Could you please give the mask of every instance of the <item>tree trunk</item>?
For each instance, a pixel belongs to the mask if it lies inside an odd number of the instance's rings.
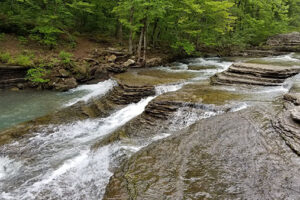
[[[122,44],[123,38],[123,27],[121,23],[119,21],[118,34],[118,40],[120,44]]]
[[[137,57],[138,63],[141,59],[141,53],[143,40],[144,28],[144,26],[141,30],[139,41],[137,52]]]
[[[143,62],[145,63],[146,62],[146,58],[147,46],[147,19],[145,19],[144,22],[144,49]]]
[[[152,33],[151,38],[153,48],[155,48],[155,39],[156,41],[155,35],[157,28],[159,20],[158,17],[155,21]]]
[[[133,53],[133,32],[132,28],[130,28],[129,43],[129,54],[132,55]],[[130,19],[130,24],[132,27],[133,23],[133,17],[134,13],[134,9],[132,6],[131,10]]]

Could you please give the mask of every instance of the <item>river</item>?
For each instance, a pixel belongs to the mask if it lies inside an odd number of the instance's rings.
[[[163,98],[173,92],[188,91],[195,91],[194,95],[182,93],[184,97],[197,99],[197,95],[201,95],[202,105],[228,107],[227,112],[241,112],[249,107],[273,105],[280,108],[280,97],[289,91],[292,86],[300,83],[300,75],[289,79],[281,87],[209,86],[209,78],[215,74],[224,71],[234,62],[239,61],[290,66],[295,65],[300,65],[300,58],[298,54],[293,53],[288,55],[263,58],[195,58],[178,61],[167,66],[162,66],[150,69],[138,69],[129,71],[128,76],[140,76],[143,82],[154,82],[156,94],[143,99],[136,103],[132,103],[112,112],[109,116],[100,118],[80,120],[69,123],[63,123],[59,125],[50,125],[37,132],[33,132],[16,141],[0,146],[0,199],[6,200],[57,199],[90,199],[102,199],[111,176],[122,163],[143,149],[173,135],[202,120],[208,120],[216,116],[224,114],[224,110],[212,109],[200,110],[196,108],[180,108],[165,122],[153,129],[149,135],[128,140],[112,142],[94,149],[94,144],[113,133],[122,127],[128,125],[145,111],[146,106],[152,101],[158,98]],[[19,123],[34,119],[59,109],[73,105],[81,101],[87,102],[94,98],[108,94],[118,83],[113,80],[108,80],[94,85],[83,85],[70,91],[62,93],[42,91],[21,91],[17,92],[1,91],[0,104],[0,130],[11,127]],[[205,194],[208,200],[211,194]],[[158,76],[159,80],[152,78]],[[136,128],[139,132],[144,131]]]

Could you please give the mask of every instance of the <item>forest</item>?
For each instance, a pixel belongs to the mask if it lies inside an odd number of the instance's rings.
[[[129,53],[136,53],[138,57],[142,59],[147,47],[170,47],[176,51],[184,51],[189,54],[202,47],[215,47],[219,49],[234,48],[244,48],[253,45],[259,45],[269,37],[276,34],[300,30],[300,0],[115,0],[111,1],[103,0],[17,0],[1,0],[0,5],[0,34],[14,34],[37,42],[46,47],[54,48],[63,41],[74,43],[74,36],[84,34],[101,34],[106,36],[118,38],[120,43],[127,41]]]

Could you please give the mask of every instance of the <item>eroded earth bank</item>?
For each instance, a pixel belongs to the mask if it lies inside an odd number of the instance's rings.
[[[75,97],[64,104],[60,110],[28,122],[3,130],[0,135],[0,195],[1,199],[162,199],[297,199],[300,194],[300,156],[299,94],[300,82],[300,56],[296,52],[284,55],[259,58],[195,58],[183,60],[164,66],[144,69],[130,69],[124,73],[112,75],[111,79],[94,85],[79,86],[85,88],[94,88],[83,96]]]

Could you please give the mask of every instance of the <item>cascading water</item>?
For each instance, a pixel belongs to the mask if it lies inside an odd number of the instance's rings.
[[[3,184],[1,186],[2,192],[0,197],[4,199],[53,199],[57,198],[62,199],[70,199],[70,195],[75,195],[73,199],[97,199],[104,193],[101,189],[105,184],[111,174],[108,169],[109,156],[116,152],[118,148],[112,148],[105,147],[95,152],[90,152],[90,147],[94,141],[110,133],[126,123],[143,112],[147,104],[157,96],[142,99],[139,103],[129,105],[106,118],[100,119],[80,121],[74,123],[53,127],[51,125],[42,132],[35,133],[29,138],[25,138],[17,142],[1,147],[1,154],[14,155],[14,161],[9,158],[9,162],[3,163],[2,170]],[[181,88],[182,84],[178,85],[157,86],[157,95],[167,92],[175,91]],[[19,170],[12,174],[5,170],[12,165],[19,162],[23,163]],[[96,188],[92,186],[85,187],[84,184],[91,184],[92,177]],[[18,155],[23,158],[22,161],[18,161]],[[87,173],[91,173],[90,176],[81,176]],[[93,170],[100,170],[99,174]],[[89,191],[93,188],[96,192]],[[97,173],[100,177],[95,178]],[[64,188],[60,192],[60,187]],[[53,133],[49,133],[52,129]],[[91,168],[91,171],[87,170]]]
[[[97,96],[98,97],[105,94],[118,84],[113,80],[109,79],[109,80],[103,82],[99,82],[98,84],[87,85],[83,85],[69,91],[66,93],[74,93],[83,91],[87,91],[88,92],[85,96],[74,99],[66,104],[66,106],[70,106],[73,105],[78,102],[81,101],[87,102],[90,99]]]
[[[200,110],[196,108],[180,108],[170,120],[170,128],[160,131],[155,135],[150,138],[132,144],[117,142],[107,145],[95,150],[91,150],[91,146],[97,141],[111,133],[131,120],[142,113],[149,102],[158,96],[167,92],[176,91],[180,89],[185,85],[201,80],[206,80],[212,75],[216,73],[227,69],[232,63],[217,58],[207,59],[188,59],[189,64],[177,63],[172,67],[157,68],[172,73],[183,71],[194,73],[200,73],[197,77],[178,84],[157,86],[156,89],[156,96],[146,98],[137,103],[131,104],[105,118],[80,121],[55,127],[50,125],[42,131],[34,133],[15,142],[0,147],[0,199],[7,200],[56,199],[87,199],[92,200],[101,199],[105,191],[105,188],[112,174],[112,165],[114,165],[114,161],[123,156],[129,156],[155,141],[169,136],[174,132],[189,126],[199,120],[222,114],[222,111]],[[68,102],[65,106],[69,106],[81,101],[87,101],[96,96],[100,96],[105,94],[115,86],[116,82],[112,80],[108,80],[94,85],[82,86],[68,92],[70,94],[86,91],[85,96],[74,99]],[[236,102],[228,112],[237,112],[250,106],[244,102]],[[240,89],[236,87],[227,87],[223,86],[223,90],[235,91]],[[271,89],[251,91],[251,92],[274,93]],[[189,69],[189,66],[200,66],[197,70]]]

